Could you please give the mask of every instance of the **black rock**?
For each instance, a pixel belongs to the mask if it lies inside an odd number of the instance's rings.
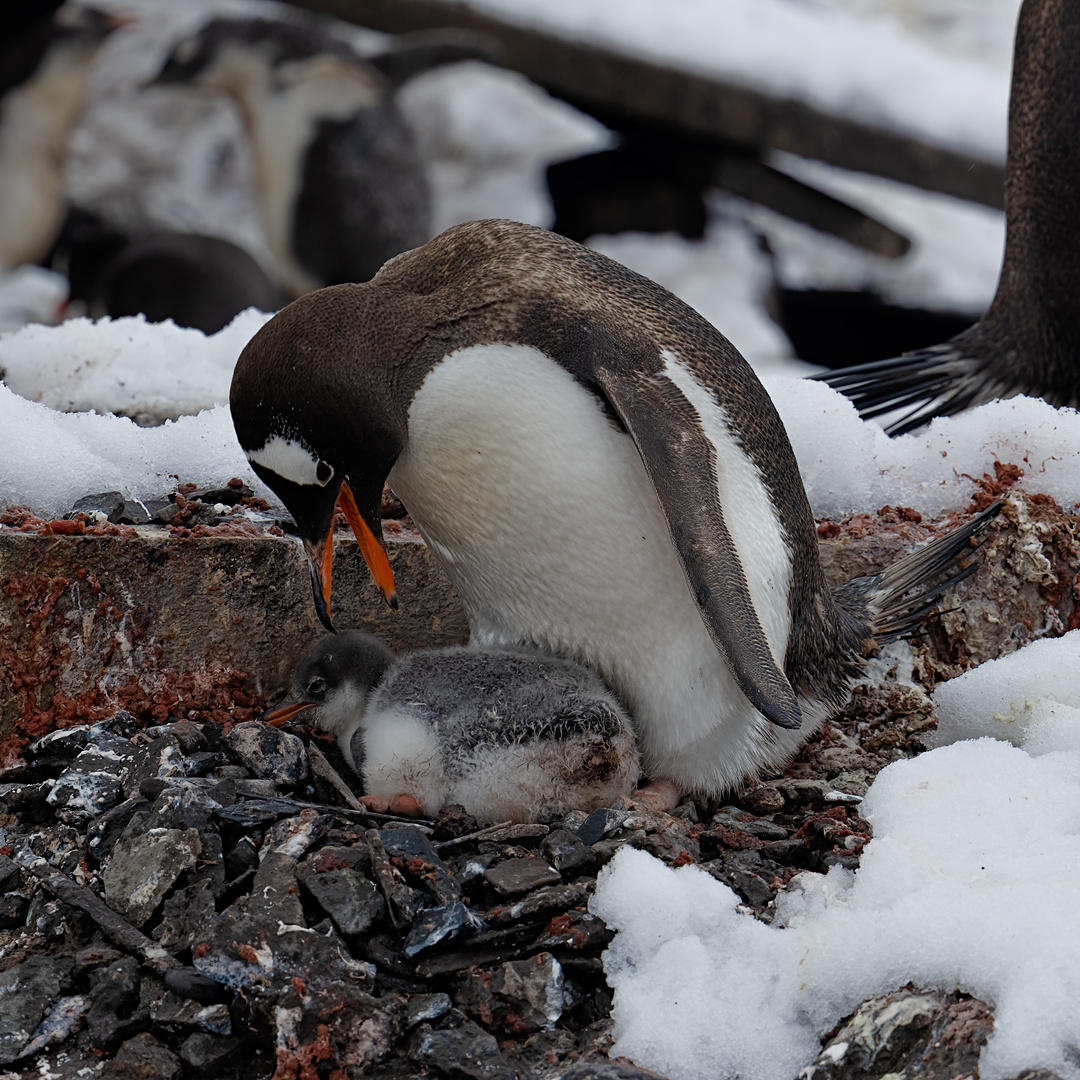
[[[485,924],[474,916],[463,902],[458,901],[448,905],[429,908],[420,913],[413,921],[402,950],[405,956],[411,958],[422,951],[454,936],[463,928],[486,929]]]
[[[146,1033],[137,1035],[123,1043],[115,1057],[105,1064],[100,1075],[103,1080],[177,1080],[183,1074],[180,1060],[164,1045],[152,1036]]]
[[[77,500],[65,517],[72,520],[78,513],[84,513],[90,516],[92,523],[98,523],[106,520],[114,524],[119,523],[123,515],[125,503],[123,493],[113,491],[88,495]]]
[[[114,1053],[122,1042],[148,1027],[150,1019],[148,1010],[137,1010],[140,987],[140,970],[138,961],[131,957],[125,957],[106,967],[92,972],[90,978],[90,994],[91,1006],[87,1019],[92,1046],[109,1054]]]
[[[4,892],[17,887],[21,880],[21,871],[17,864],[5,855],[0,854],[0,892]]]
[[[468,1021],[454,1029],[433,1031],[428,1024],[422,1024],[409,1042],[408,1057],[415,1063],[434,1073],[456,1078],[464,1077],[470,1080],[514,1080],[516,1073],[499,1049],[496,1039],[477,1025]]]
[[[180,1056],[182,1061],[199,1075],[220,1075],[224,1071],[229,1071],[241,1061],[248,1049],[248,1043],[244,1038],[203,1032],[197,1032],[190,1035],[180,1046]]]
[[[318,862],[307,860],[300,867],[298,877],[300,882],[323,911],[332,918],[340,933],[349,936],[365,933],[382,918],[386,910],[385,900],[373,882],[346,865],[317,872]]]
[[[548,834],[542,842],[541,849],[545,857],[554,868],[561,872],[582,871],[593,866],[595,859],[589,848],[578,835],[564,829],[558,829]]]
[[[216,1004],[229,1002],[233,995],[226,987],[192,968],[181,967],[168,970],[164,976],[164,983],[178,995],[192,999],[203,1004]]]
[[[561,883],[562,879],[558,871],[548,865],[544,859],[533,857],[507,859],[495,865],[484,872],[484,878],[502,895],[514,895],[536,888]]]
[[[8,929],[26,925],[30,902],[27,897],[17,892],[9,892],[0,897],[0,929]]]
[[[296,736],[269,725],[254,721],[237,724],[225,738],[224,742],[233,759],[256,777],[270,779],[282,787],[294,787],[308,776],[307,760],[302,741]]]
[[[586,819],[575,831],[579,839],[586,845],[591,845],[621,826],[626,817],[626,812],[605,808],[601,808],[589,815]]]
[[[19,1058],[31,1035],[38,1027],[47,1010],[60,995],[61,984],[73,967],[72,959],[32,955],[25,960],[0,974],[0,1063],[5,1065]]]
[[[102,875],[106,902],[116,911],[137,927],[141,927],[152,915],[183,871],[195,866],[202,849],[199,832],[193,828],[185,830],[162,828],[134,836],[124,836],[117,843]]]
[[[137,797],[123,802],[97,817],[88,828],[84,852],[88,865],[94,869],[100,867],[109,856],[135,813],[148,813],[151,805],[145,798]]]

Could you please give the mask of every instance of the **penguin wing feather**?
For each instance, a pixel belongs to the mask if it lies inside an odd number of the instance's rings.
[[[666,519],[668,529],[691,592],[712,639],[748,700],[772,723],[791,730],[800,727],[801,715],[794,691],[775,660],[752,600],[737,548],[726,525],[718,491],[715,450],[703,430],[695,409],[672,381],[660,374],[606,370],[601,367],[592,376],[635,442]]]

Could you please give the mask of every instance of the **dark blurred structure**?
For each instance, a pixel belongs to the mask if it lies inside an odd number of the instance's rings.
[[[65,201],[63,167],[68,139],[82,106],[92,66],[105,39],[128,20],[87,7],[58,4],[51,0],[36,4],[15,0],[4,10],[5,32],[0,44],[0,140],[0,272],[43,259],[53,243],[63,220]]]
[[[1043,397],[1055,406],[1080,406],[1080,129],[1080,7],[1072,0],[1024,0],[1019,17],[1014,54],[1005,188],[1006,246],[997,291],[988,311],[975,325],[945,342],[899,357],[830,374],[823,379],[852,398],[865,418],[900,412],[886,427],[891,435],[915,430],[935,416],[953,414],[996,398],[1024,394]]]
[[[69,276],[71,301],[83,303],[91,317],[143,315],[152,323],[170,319],[178,325],[215,333],[228,324],[238,313],[251,307],[274,312],[287,301],[287,297],[249,253],[221,237],[166,231],[130,236],[88,211],[76,208],[70,210],[51,258],[52,267]]]

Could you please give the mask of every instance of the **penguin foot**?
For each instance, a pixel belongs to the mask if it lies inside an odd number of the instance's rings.
[[[358,800],[365,808],[377,813],[387,813],[400,816],[418,818],[423,816],[423,808],[412,795],[402,793],[387,799],[381,796],[371,795],[361,796]]]
[[[672,781],[665,779],[654,779],[633,793],[631,805],[637,808],[642,808],[658,812],[668,813],[679,804],[681,796],[680,788]]]

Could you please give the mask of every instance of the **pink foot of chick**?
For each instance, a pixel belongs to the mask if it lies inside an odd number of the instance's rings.
[[[674,782],[666,779],[655,779],[633,793],[631,805],[638,808],[643,808],[658,812],[668,813],[679,805],[681,795],[680,790]]]
[[[381,796],[371,795],[361,796],[358,801],[369,810],[378,813],[387,813],[401,816],[417,818],[423,816],[423,808],[413,796],[406,794],[400,794],[388,799]]]

